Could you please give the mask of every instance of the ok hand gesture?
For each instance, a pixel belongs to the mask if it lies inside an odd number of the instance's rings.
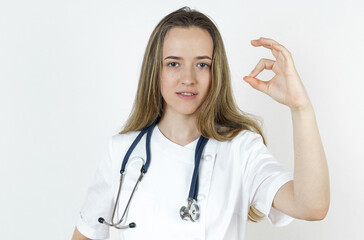
[[[257,40],[252,40],[251,44],[256,47],[262,46],[266,48],[271,49],[272,53],[276,60],[266,59],[262,58],[258,63],[251,73],[243,78],[247,82],[254,88],[268,95],[280,103],[288,106],[292,110],[298,110],[310,105],[310,101],[300,78],[295,68],[291,53],[283,46],[271,39],[261,37]],[[270,80],[266,82],[255,78],[265,69],[272,70],[276,75]]]

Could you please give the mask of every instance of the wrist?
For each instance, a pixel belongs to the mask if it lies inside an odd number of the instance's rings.
[[[315,113],[312,105],[311,104],[307,104],[296,108],[291,108],[291,112],[292,120],[295,121],[303,120],[305,121],[309,121],[313,119],[315,119]]]
[[[306,103],[298,106],[292,107],[290,107],[291,113],[296,113],[305,112],[312,111],[313,109],[313,107],[310,101],[309,101]]]

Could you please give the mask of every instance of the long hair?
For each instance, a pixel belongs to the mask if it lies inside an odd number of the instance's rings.
[[[240,110],[234,100],[232,92],[229,67],[222,38],[217,28],[210,18],[200,12],[187,7],[183,7],[169,14],[160,21],[153,31],[147,45],[144,56],[135,100],[132,111],[123,129],[119,134],[140,130],[150,125],[163,115],[163,100],[160,88],[160,81],[162,66],[162,50],[164,39],[168,31],[174,27],[198,27],[208,31],[212,38],[213,42],[213,56],[211,70],[212,80],[210,90],[205,100],[198,109],[197,123],[197,127],[199,131],[203,136],[221,141],[228,141],[232,139],[243,130],[250,130],[259,134],[262,136],[264,144],[266,143],[261,126],[260,119],[253,115],[244,112]],[[248,214],[248,219],[255,222],[260,220],[265,216],[251,205]]]

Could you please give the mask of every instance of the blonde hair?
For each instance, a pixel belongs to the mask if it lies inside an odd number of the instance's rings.
[[[205,100],[199,108],[198,112],[197,123],[198,129],[203,136],[221,141],[227,141],[232,139],[243,130],[249,130],[257,133],[262,136],[264,144],[266,144],[259,119],[255,116],[244,112],[239,109],[233,97],[230,78],[230,72],[222,38],[215,24],[205,15],[200,12],[187,7],[183,7],[165,16],[158,24],[153,31],[147,45],[144,56],[135,100],[132,111],[123,129],[119,134],[140,130],[150,125],[163,115],[163,100],[160,89],[160,79],[162,67],[162,50],[164,39],[168,31],[174,27],[198,27],[208,31],[212,38],[213,42],[213,57],[211,67],[212,80],[210,90]],[[264,215],[251,205],[247,216],[250,221],[256,222],[262,219]]]

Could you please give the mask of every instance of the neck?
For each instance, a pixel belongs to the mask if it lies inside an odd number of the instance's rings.
[[[197,128],[196,123],[196,116],[189,116],[183,115],[169,114],[165,113],[159,121],[158,126],[163,135],[173,142],[182,146],[184,146],[192,142],[197,139],[201,135]]]

